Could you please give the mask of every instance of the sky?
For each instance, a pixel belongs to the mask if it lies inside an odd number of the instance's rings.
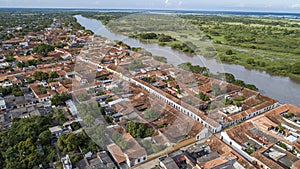
[[[203,0],[142,0],[0,0],[0,7],[28,8],[87,8],[108,9],[106,8],[115,9],[167,9],[186,10],[190,9],[197,10],[227,10],[250,11],[259,11],[282,12],[295,12],[300,13],[300,0],[211,0],[207,1]]]

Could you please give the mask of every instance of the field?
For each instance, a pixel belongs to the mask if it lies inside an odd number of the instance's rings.
[[[114,32],[119,33],[145,41],[162,45],[170,46],[175,49],[194,54],[199,54],[205,57],[214,58],[223,62],[242,65],[248,68],[262,70],[274,75],[286,76],[299,79],[300,77],[300,21],[280,18],[265,18],[242,16],[228,16],[206,15],[176,15],[146,14],[120,13],[116,14],[110,13],[107,18],[102,14],[91,14],[86,16],[105,21],[108,28]],[[166,36],[170,36],[173,40],[165,42],[159,39],[161,35]],[[147,38],[147,35],[151,33],[157,34],[157,38]],[[187,48],[179,46],[183,44],[189,47]]]

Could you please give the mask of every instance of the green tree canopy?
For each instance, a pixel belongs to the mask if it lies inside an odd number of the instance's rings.
[[[40,81],[45,80],[47,80],[49,78],[49,74],[47,73],[42,72],[40,71],[36,71],[33,75],[35,79]]]
[[[35,47],[34,46],[33,52],[39,55],[46,56],[47,56],[49,52],[54,51],[55,48],[53,46],[45,44],[40,44],[42,45],[39,45]]]
[[[144,138],[152,136],[154,132],[154,130],[150,127],[143,123],[140,123],[135,121],[131,121],[126,124],[126,132],[131,134],[134,138]]]

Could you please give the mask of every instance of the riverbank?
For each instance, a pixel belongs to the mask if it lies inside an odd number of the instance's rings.
[[[132,47],[140,47],[145,49],[150,52],[155,56],[161,56],[166,57],[169,64],[178,65],[182,63],[189,62],[196,65],[209,68],[211,72],[215,73],[220,72],[227,72],[232,74],[238,79],[242,80],[248,84],[253,84],[259,88],[261,93],[277,99],[282,103],[287,103],[295,105],[300,107],[300,86],[298,81],[292,81],[289,77],[273,76],[263,71],[253,70],[249,70],[242,66],[233,64],[220,63],[214,59],[209,59],[202,56],[195,56],[193,57],[184,53],[173,50],[169,47],[165,47],[150,43],[143,43],[136,39],[134,39],[118,34],[116,34],[107,29],[106,26],[102,25],[100,21],[93,19],[86,18],[78,15],[76,17],[78,22],[87,29],[92,30],[97,35],[104,37],[106,37],[111,40],[117,40],[122,41]]]
[[[300,41],[300,21],[280,18],[265,17],[261,17],[217,15],[177,15],[173,14],[169,15],[155,14],[110,13],[108,14],[99,14],[89,15],[89,17],[98,19],[106,23],[107,28],[116,33],[135,38],[145,42],[155,43],[163,46],[165,45],[177,50],[204,56],[208,58],[215,58],[227,63],[241,65],[247,68],[265,71],[273,75],[285,76],[296,79],[300,79],[300,59],[299,57],[300,51],[298,42]],[[142,35],[152,34],[169,36],[178,41],[162,42],[154,38],[148,38]]]

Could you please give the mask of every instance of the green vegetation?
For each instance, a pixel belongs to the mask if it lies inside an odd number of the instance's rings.
[[[163,34],[157,34],[152,32],[150,33],[146,32],[148,33],[140,33],[135,35],[131,35],[130,38],[134,38],[153,43],[156,43],[162,46],[169,46],[174,49],[189,53],[193,53],[195,52],[188,43],[181,42],[176,39],[171,37],[171,36]]]
[[[253,148],[249,147],[246,149],[246,151],[249,155],[253,153],[254,152]]]
[[[209,74],[209,70],[205,67],[201,67],[198,65],[192,65],[192,63],[188,62],[184,63],[183,63],[179,65],[178,66],[178,67],[184,70],[189,71],[196,74],[208,75]]]
[[[234,101],[244,101],[246,98],[244,96],[240,96],[236,98],[235,97]]]
[[[40,88],[41,95],[42,94],[47,94],[47,89],[42,87],[43,88]]]
[[[160,124],[156,127],[160,128],[164,128],[168,126],[168,124],[164,123],[165,124]]]
[[[81,149],[83,154],[85,154],[90,151],[91,151],[94,153],[96,153],[99,149],[99,148],[90,138],[86,133],[82,131],[82,132],[76,135],[72,133],[66,133],[60,136],[57,142],[58,147],[65,155],[67,152],[71,152],[75,151],[79,152],[79,146]],[[82,159],[82,157],[78,158],[81,159]]]
[[[229,73],[220,73],[218,74],[210,74],[210,77],[221,80],[223,80],[229,83],[242,87],[247,88],[251,90],[257,91],[259,90],[256,86],[251,84],[247,84],[243,81],[241,80],[235,79],[234,75]]]
[[[279,125],[275,127],[275,130],[281,133],[283,133],[285,129],[285,127],[283,127],[280,123]]]
[[[153,78],[149,77],[146,77],[142,79],[144,81],[148,83],[155,83],[157,81]]]
[[[153,59],[160,62],[167,63],[167,58],[158,56],[153,56]]]
[[[54,79],[59,77],[59,76],[56,71],[51,71],[50,75],[51,76],[49,77]]]
[[[96,96],[100,96],[105,95],[107,94],[103,91],[98,91],[100,92],[97,92]]]
[[[57,124],[62,125],[66,122],[68,121],[68,119],[64,113],[62,109],[53,109],[52,112],[53,113],[53,117]]]
[[[72,130],[75,131],[80,129],[81,128],[82,128],[80,123],[78,122],[73,122],[71,125]]]
[[[287,150],[287,147],[285,143],[284,145],[284,143],[280,141],[276,144],[279,144],[277,145],[283,148],[283,149]]]
[[[229,105],[233,104],[233,101],[229,99],[224,98],[222,101],[225,105]]]
[[[217,105],[213,103],[212,103],[208,105],[207,110],[213,110],[218,107],[217,106]]]
[[[64,48],[64,47],[69,45],[67,43],[57,42],[59,43],[55,43],[54,46],[54,47],[59,48]]]
[[[167,80],[162,80],[166,83],[167,83],[175,81],[175,78],[174,78],[170,76],[169,75]]]
[[[229,63],[242,65],[248,68],[262,70],[271,74],[287,76],[294,78],[300,78],[300,59],[298,56],[300,53],[299,45],[300,37],[300,22],[296,20],[292,20],[281,18],[252,17],[246,16],[229,16],[207,15],[170,15],[148,14],[118,13],[100,13],[94,14],[90,13],[87,17],[98,19],[107,24],[107,27],[114,32],[133,37],[138,36],[139,39],[149,39],[148,41],[154,43],[171,46],[183,51],[184,46],[180,46],[180,43],[185,44],[198,54],[211,58],[218,56],[218,60]],[[154,34],[159,35],[165,34],[178,41],[164,42],[160,42]],[[166,37],[166,41],[170,40]]]
[[[112,135],[112,139],[115,143],[116,144],[123,150],[125,150],[127,148],[128,144],[128,142],[124,140],[121,134],[117,132],[114,132]]]
[[[57,94],[53,96],[50,100],[52,105],[58,106],[61,105],[65,105],[65,101],[69,100],[70,98],[71,100],[71,96],[70,95],[66,93],[62,93],[61,95],[57,95]]]
[[[41,44],[41,45],[36,46],[33,48],[33,52],[39,55],[43,56],[47,56],[49,52],[54,51],[55,48],[53,46],[45,44]]]
[[[93,18],[99,20],[103,23],[102,24],[106,25],[110,22],[114,21],[125,16],[132,14],[133,13],[125,12],[114,12],[100,13],[96,14],[93,12],[89,12],[91,13],[86,13],[82,15],[85,17]]]
[[[53,18],[60,22],[59,28],[68,27],[68,26],[72,27],[73,31],[85,29],[81,25],[77,23],[76,18],[72,17],[78,12],[68,11],[64,11],[42,10],[26,10],[18,9],[14,10],[13,8],[9,10],[5,10],[1,11],[0,16],[0,31],[2,31],[6,28],[14,28],[19,27],[19,29],[14,29],[9,33],[0,33],[0,40],[8,40],[12,38],[23,38],[27,33],[32,32],[37,33],[49,27],[53,22]],[[35,38],[30,41],[41,41],[41,39]]]
[[[235,79],[234,75],[229,73],[222,73],[214,74],[210,73],[208,68],[204,67],[200,67],[199,65],[193,65],[189,62],[185,62],[187,63],[183,63],[179,65],[178,66],[178,67],[184,70],[192,72],[196,74],[199,74],[213,78],[225,81],[229,83],[235,84],[235,85],[247,88],[252,90],[256,91],[260,90],[254,85],[250,84],[246,84],[244,81]],[[198,84],[201,85],[203,84]]]
[[[288,119],[295,117],[294,116],[296,115],[293,113],[287,113],[283,116]]]
[[[154,131],[152,128],[143,123],[141,123],[134,121],[129,121],[126,125],[126,132],[131,134],[134,138],[142,138],[151,137],[153,135]]]
[[[14,62],[16,60],[13,56],[9,56],[7,57],[6,57],[4,61],[7,62]]]
[[[107,98],[105,101],[106,105],[107,104],[110,102],[114,101],[114,99],[110,97],[111,98]]]
[[[13,95],[17,97],[18,96],[23,96],[23,94],[20,87],[10,86],[8,87],[4,87],[6,88],[0,87],[0,94],[1,92],[3,96],[7,96],[12,94]]]
[[[35,116],[24,119],[14,119],[12,126],[7,130],[0,132],[0,168],[18,168],[22,169],[31,168],[38,168],[39,164],[45,165],[56,160],[56,153],[54,148],[50,144],[51,135],[48,129],[52,125],[50,116],[46,116],[40,117]],[[40,145],[43,149],[37,149]]]
[[[37,80],[41,81],[44,80],[48,80],[49,76],[49,74],[44,72],[38,71],[36,71],[33,75],[36,81]]]
[[[195,96],[203,101],[208,101],[211,99],[202,92],[198,92],[200,93],[196,94],[197,95]]]
[[[24,62],[17,62],[16,65],[17,67],[21,68],[25,67],[34,66],[41,64],[42,62],[40,59],[36,60],[32,59],[34,60],[28,60]]]
[[[222,103],[224,103],[226,105],[234,105],[238,107],[240,107],[242,105],[241,102],[242,101],[227,99],[228,98],[224,98],[223,100],[222,98]]]
[[[298,43],[300,39],[300,22],[296,20],[292,22],[288,19],[276,18],[260,18],[240,16],[224,16],[208,15],[188,16],[186,15],[181,17],[190,21],[197,26],[201,30],[206,33],[209,38],[214,42],[214,46],[218,53],[221,61],[231,63],[242,65],[246,67],[266,71],[271,74],[287,76],[299,78],[299,71],[300,59],[298,56],[300,52]]]

